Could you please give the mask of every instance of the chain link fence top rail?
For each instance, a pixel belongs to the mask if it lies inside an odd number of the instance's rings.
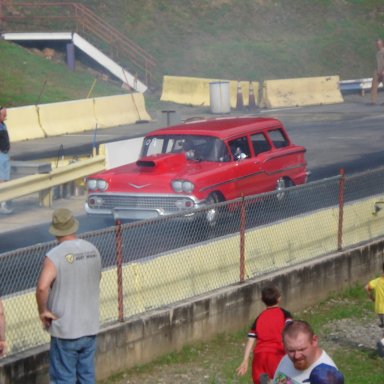
[[[277,192],[273,192],[219,204],[185,215],[185,213],[147,221],[119,224],[112,227],[80,235],[98,248],[102,256],[103,272],[101,282],[101,308],[100,313],[102,325],[124,320],[135,315],[230,285],[336,251],[342,246],[348,246],[382,236],[384,229],[384,196],[384,168],[348,177],[338,176]],[[20,249],[0,255],[0,266],[1,276],[0,287],[6,314],[9,355],[49,342],[49,336],[40,325],[35,298],[35,287],[45,255],[57,242],[53,241],[26,248]],[[218,219],[214,226],[207,225],[206,216],[213,208],[218,214]]]

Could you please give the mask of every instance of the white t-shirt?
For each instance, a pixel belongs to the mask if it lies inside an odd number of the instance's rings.
[[[318,360],[316,361],[309,367],[305,371],[298,370],[295,368],[292,362],[286,354],[283,358],[278,365],[275,373],[273,383],[276,384],[299,384],[303,383],[303,381],[308,379],[313,368],[322,363],[324,363],[336,367],[335,363],[325,351],[322,351],[322,353]]]

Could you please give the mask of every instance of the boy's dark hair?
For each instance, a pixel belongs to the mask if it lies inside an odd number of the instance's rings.
[[[271,285],[263,288],[261,294],[262,292],[261,298],[263,302],[266,306],[272,306],[278,304],[280,296],[280,292],[275,285]]]

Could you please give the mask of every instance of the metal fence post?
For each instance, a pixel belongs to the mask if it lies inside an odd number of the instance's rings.
[[[338,239],[337,250],[340,251],[342,250],[343,232],[343,224],[344,208],[344,204],[345,182],[345,173],[344,169],[340,169],[339,174],[340,174],[339,187],[338,201],[339,207],[338,231]]]
[[[122,266],[123,262],[122,243],[122,228],[120,220],[115,220],[115,228],[116,250],[116,255],[117,277],[117,287],[118,293],[117,291],[118,307],[118,321],[123,322],[124,320],[123,292],[123,285]]]
[[[244,196],[243,195],[241,202],[240,223],[240,282],[244,282],[245,278],[245,237],[246,217],[246,213]]]

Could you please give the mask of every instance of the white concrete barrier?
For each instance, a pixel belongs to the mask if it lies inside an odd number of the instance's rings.
[[[143,140],[143,136],[138,138],[118,141],[103,144],[99,148],[99,153],[105,155],[106,169],[114,168],[119,166],[137,161],[139,157],[142,144]]]

